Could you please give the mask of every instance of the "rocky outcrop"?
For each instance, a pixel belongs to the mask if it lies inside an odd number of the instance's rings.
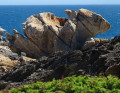
[[[94,38],[95,43],[97,44],[101,43],[105,43],[109,41],[108,39],[104,39]]]
[[[8,42],[9,43],[5,38],[3,38],[2,34],[3,36],[6,32],[4,29],[0,28],[0,75],[4,72],[5,72],[14,67],[17,65],[19,56],[18,55],[18,54],[12,52],[8,46]]]
[[[18,65],[20,63],[21,64],[25,64],[25,62],[32,61],[36,61],[36,59],[29,58],[24,56],[19,57],[19,59],[13,60],[9,59],[11,58],[5,57],[5,56],[0,54],[0,75],[5,72],[6,72],[11,69]]]
[[[90,40],[94,40],[90,38],[96,36],[99,31],[99,33],[103,33],[106,31],[110,29],[110,24],[101,16],[100,15],[85,9],[79,9],[77,12],[73,10],[65,10],[65,12],[68,16],[70,19],[56,17],[54,14],[50,13],[41,13],[37,15],[32,15],[34,16],[29,17],[25,23],[23,23],[23,29],[24,35],[27,37],[24,37],[21,35],[15,30],[13,30],[13,33],[15,34],[11,35],[7,34],[7,38],[10,42],[10,44],[9,46],[13,52],[19,53],[24,52],[28,55],[26,56],[37,58],[41,57],[43,55],[49,55],[56,52],[57,51],[64,50],[68,51],[69,50],[81,49],[84,46],[89,46],[93,45],[95,41],[90,42],[92,41]],[[86,44],[85,42],[88,40],[88,41]]]
[[[108,39],[102,39],[96,38],[92,39],[94,38],[90,38],[86,40],[82,48],[82,50],[85,50],[91,48],[91,47],[100,43],[104,43],[108,42]]]
[[[0,75],[4,72],[5,72],[17,65],[17,61],[18,63],[17,59],[19,58],[18,55],[18,54],[12,52],[8,46],[8,42],[1,36],[2,39],[0,41]]]
[[[0,75],[4,72],[6,72],[14,67],[18,64],[18,60],[10,60],[8,61],[1,61],[0,64]]]
[[[120,69],[119,71],[120,67],[120,62],[119,64],[115,64],[109,67],[108,68],[105,72],[106,75],[110,75],[108,74],[114,75],[120,77],[119,73],[120,75]]]
[[[99,75],[101,73],[105,74],[105,76],[111,74],[120,77],[120,36],[118,36],[114,38],[106,41],[105,42],[95,43],[97,44],[93,46],[90,48],[85,49],[87,50],[83,50],[65,51],[59,51],[50,56],[46,57],[47,56],[43,56],[36,60],[23,60],[23,58],[22,57],[19,61],[19,64],[12,69],[6,72],[5,72],[0,75],[0,89],[2,89],[10,87],[18,86],[31,83],[38,81],[49,81],[53,79],[53,78],[58,79],[62,79],[60,78],[65,77],[73,75],[84,75],[89,74],[93,76]]]

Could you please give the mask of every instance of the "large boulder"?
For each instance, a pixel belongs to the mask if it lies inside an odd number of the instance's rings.
[[[33,15],[27,19],[28,20],[24,23],[23,24],[23,29],[24,35],[27,37],[24,37],[21,35],[15,30],[13,30],[14,35],[7,35],[7,39],[10,41],[10,45],[9,46],[13,52],[20,53],[20,52],[24,52],[28,55],[26,56],[38,58],[43,55],[49,55],[57,51],[62,50],[67,50],[80,49],[84,46],[90,46],[88,45],[84,45],[87,40],[92,40],[91,37],[93,37],[97,35],[97,33],[103,33],[108,30],[110,29],[110,24],[101,16],[88,10],[84,9],[79,9],[77,12],[73,10],[65,10],[65,12],[68,16],[71,19],[69,20],[65,18],[61,18],[57,17],[53,14],[48,12],[49,13],[41,13],[37,15]],[[94,41],[90,43],[86,43],[91,45]]]
[[[91,37],[93,37],[97,36],[98,33],[103,33],[108,30],[110,29],[110,24],[100,15],[90,11],[86,9],[79,9],[77,12],[73,10],[65,10],[65,12],[72,21],[73,19],[73,24],[74,22],[76,26],[76,30],[74,36],[73,34],[72,44],[72,48],[75,49],[79,49],[84,45],[85,41],[87,41],[88,39],[88,41],[92,40]]]

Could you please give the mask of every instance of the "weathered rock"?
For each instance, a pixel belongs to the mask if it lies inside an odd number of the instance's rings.
[[[8,70],[13,68],[13,67],[17,65],[18,61],[17,62],[18,57],[19,59],[18,54],[12,52],[8,46],[8,41],[4,40],[6,39],[1,39],[0,42],[0,75],[4,72],[8,71]],[[2,35],[1,37],[3,38]]]
[[[7,39],[8,39],[11,45],[9,46],[12,51],[19,54],[20,56],[22,51],[23,52],[27,53],[26,56],[36,57],[40,57],[40,55],[45,55],[43,54],[42,54],[41,50],[30,40],[26,38],[25,38],[20,34],[14,34],[11,36],[7,35]]]
[[[75,21],[76,27],[76,32],[73,37],[72,44],[73,49],[79,49],[84,46],[85,41],[89,39],[90,41],[91,37],[95,37],[98,33],[99,31],[99,33],[103,33],[108,30],[110,29],[110,24],[100,15],[85,9],[79,9],[77,12],[77,16],[73,16],[75,17],[71,19],[70,17],[71,21],[72,19],[76,19],[76,23]],[[71,11],[67,12],[65,11],[66,14],[68,14],[68,16],[73,15],[73,11],[69,12]],[[89,42],[88,44],[90,44]]]
[[[24,52],[28,55],[26,56],[38,58],[42,55],[49,55],[56,52],[57,51],[64,50],[69,51],[67,50],[80,49],[84,46],[91,46],[91,44],[94,42],[85,43],[86,40],[91,40],[91,36],[92,37],[96,36],[99,31],[99,33],[103,33],[106,31],[110,29],[110,24],[103,18],[99,15],[88,10],[84,9],[79,9],[77,12],[73,10],[65,10],[65,12],[68,16],[70,19],[70,20],[63,18],[56,17],[54,14],[50,13],[41,13],[37,15],[32,15],[34,16],[29,17],[25,23],[23,23],[24,28],[23,29],[24,35],[25,33],[26,38],[25,38],[19,34],[16,30],[13,30],[14,35],[7,35],[7,38],[10,42],[10,47],[12,51],[17,53]],[[90,45],[86,45],[87,44],[88,44]]]
[[[11,59],[11,60],[15,60],[19,58],[18,54],[17,53],[13,53],[8,46],[4,46],[0,45],[0,54]]]
[[[13,34],[19,34],[19,32],[15,29],[13,29],[12,33],[13,31]]]
[[[12,60],[8,61],[1,61],[0,64],[0,74],[9,70],[16,66],[18,64],[18,60]]]
[[[3,89],[7,87],[8,83],[9,82],[0,81],[0,89]]]
[[[0,62],[7,61],[11,61],[11,59],[1,54],[0,55]]]
[[[77,12],[74,10],[65,10],[64,12],[67,14],[71,21],[76,22],[77,22]]]
[[[86,40],[82,48],[84,50],[90,48],[95,45],[95,40],[92,38],[88,38],[90,39]]]
[[[38,81],[49,81],[53,79],[53,78],[57,79],[61,79],[61,77],[65,77],[73,75],[84,75],[89,74],[93,76],[98,75],[101,73],[105,73],[105,75],[109,75],[110,74],[115,75],[120,77],[120,36],[118,36],[112,39],[106,41],[108,42],[102,42],[98,43],[90,48],[89,48],[85,50],[65,51],[59,51],[52,55],[47,57],[45,56],[38,58],[40,59],[34,60],[30,60],[32,61],[27,60],[19,59],[19,64],[12,69],[7,72],[2,73],[0,76],[0,82],[4,82],[2,83],[0,83],[0,85],[6,87],[11,87],[18,86],[31,83]],[[2,89],[4,87],[0,88]]]
[[[36,59],[34,59],[24,56],[23,55],[20,59],[24,61],[36,61]]]
[[[6,57],[7,57],[11,59],[12,60],[18,59],[18,54],[17,53],[13,53],[8,46],[9,42],[4,38],[0,35],[0,56],[3,56],[1,57],[0,58],[3,58],[2,60],[2,61],[4,61],[6,60],[3,60],[5,56]]]
[[[85,50],[91,48],[91,47],[96,45],[100,43],[107,43],[108,41],[108,39],[104,39],[94,38],[95,39],[91,38],[88,38],[85,42],[82,48],[82,50]]]
[[[108,68],[105,72],[106,75],[111,75],[109,74],[114,75],[120,77],[120,62],[119,64],[115,64],[109,67]]]
[[[4,35],[6,32],[6,30],[0,27],[0,35]]]
[[[11,60],[10,58],[6,57],[5,56],[0,54],[0,74],[3,74],[1,73],[6,72],[11,69],[20,64],[23,65],[28,63],[26,62],[32,61],[36,61],[36,59],[34,59],[23,56],[16,60]]]
[[[78,23],[79,26],[77,26],[79,30],[81,26],[82,28],[81,23],[82,24],[84,28],[82,29],[87,29],[85,30],[89,36],[90,37],[94,37],[99,33],[97,32],[102,33],[103,33],[108,30],[110,29],[110,24],[100,15],[85,9],[79,9],[77,13],[77,18],[79,22]]]
[[[94,38],[94,40],[96,44],[108,42],[108,39],[104,39]]]

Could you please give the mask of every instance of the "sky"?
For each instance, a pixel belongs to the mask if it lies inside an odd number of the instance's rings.
[[[81,5],[96,4],[120,4],[120,0],[0,0],[0,5]]]

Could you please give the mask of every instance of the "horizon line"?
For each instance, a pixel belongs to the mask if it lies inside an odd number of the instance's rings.
[[[120,4],[48,4],[50,6],[57,5],[69,5],[67,6],[72,5],[120,5]],[[18,4],[14,5],[0,5],[1,6],[24,6],[22,5],[18,5],[20,4],[16,5]],[[25,6],[31,6],[35,5],[38,6],[40,4],[35,4],[31,5],[32,4],[28,5]],[[44,5],[44,6],[47,5],[47,4],[41,4],[41,6]]]

